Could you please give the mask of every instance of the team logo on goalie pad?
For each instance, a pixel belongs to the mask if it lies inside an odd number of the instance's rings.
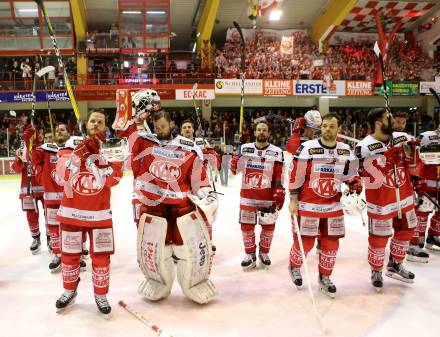
[[[179,167],[175,164],[171,162],[165,161],[154,161],[151,165],[149,169],[149,172],[154,176],[163,181],[167,182],[176,181],[180,178],[181,174],[181,171]]]
[[[75,175],[74,175],[71,181],[73,190],[77,193],[83,195],[95,195],[99,193],[102,189],[103,185],[98,183],[98,181],[95,175],[89,172],[81,172]]]
[[[318,195],[324,198],[331,198],[335,196],[339,191],[340,189],[340,182],[332,178],[317,178],[311,182],[311,186],[314,192]]]
[[[384,179],[384,185],[390,188],[394,188],[395,187],[394,180],[394,170],[389,170],[385,176]],[[397,171],[397,175],[396,176],[401,187],[406,181],[406,173],[404,168],[400,167],[398,167],[396,171]]]
[[[271,183],[268,177],[260,173],[250,173],[245,176],[244,182],[247,187],[254,189],[266,188],[270,188],[271,187]]]

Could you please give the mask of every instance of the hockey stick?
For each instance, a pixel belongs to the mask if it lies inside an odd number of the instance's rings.
[[[55,51],[57,58],[59,66],[63,69],[63,76],[65,83],[68,95],[78,123],[79,123],[79,128],[80,132],[84,135],[82,124],[80,117],[80,113],[77,104],[72,88],[69,78],[67,74],[57,42],[54,31],[43,0],[34,0],[40,7],[46,22],[50,37],[51,37],[53,47]]]
[[[52,117],[50,103],[47,95],[48,87],[46,76],[46,74],[50,72],[51,71],[55,71],[55,68],[52,66],[48,66],[43,68],[37,73],[37,74],[40,78],[43,77],[44,85],[46,93],[45,92],[46,96],[47,108],[49,116],[49,122],[51,130],[52,137],[53,143],[55,140],[55,134],[54,130]],[[39,58],[42,65],[43,60],[40,53]]]
[[[296,214],[292,214],[296,235],[296,237],[298,240],[301,256],[303,261],[303,265],[307,280],[307,284],[308,290],[312,304],[313,311],[316,319],[321,329],[324,333],[326,332],[326,328],[323,320],[319,312],[318,312],[315,300],[311,286],[310,278],[307,264],[306,257],[303,245],[300,231],[297,219],[297,215]]]
[[[241,143],[241,138],[244,120],[244,105],[245,83],[245,69],[246,65],[245,61],[246,53],[246,43],[240,26],[237,21],[233,21],[233,23],[238,32],[240,36],[242,46],[241,67],[241,87],[240,96],[241,100],[240,105],[240,114],[239,129],[240,141]]]
[[[198,87],[198,83],[197,82],[193,84],[192,91],[192,101],[196,116],[198,125],[198,128],[197,128],[202,138],[204,138],[204,134],[201,123],[201,119],[199,113],[199,108],[196,103],[195,96],[196,91]]]
[[[384,63],[383,59],[377,40],[374,46],[374,51],[378,58],[379,59],[382,77],[382,81],[383,93],[385,101],[385,109],[387,114],[388,122],[390,130],[390,146],[394,148],[394,140],[392,126],[392,119],[391,121],[392,116],[389,102],[389,98],[386,86],[385,80]],[[398,178],[396,165],[394,163],[393,167],[396,201],[398,217],[400,219],[402,219],[402,211],[400,201],[400,184]]]
[[[155,332],[157,336],[167,337],[171,337],[173,336],[164,331],[156,325],[150,322],[140,313],[136,311],[129,306],[122,300],[121,299],[118,303],[119,305],[140,321],[146,325]]]

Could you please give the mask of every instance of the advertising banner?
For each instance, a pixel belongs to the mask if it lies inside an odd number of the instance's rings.
[[[345,81],[332,81],[329,89],[326,84],[321,80],[294,80],[294,95],[299,96],[324,96],[328,95],[345,96]]]
[[[293,81],[289,80],[264,80],[263,83],[263,95],[266,96],[292,96],[293,94]]]
[[[212,89],[197,89],[194,96],[195,100],[214,100],[215,98],[215,91]],[[176,100],[192,100],[193,98],[193,93],[192,89],[177,89],[175,92]]]
[[[355,80],[357,81],[346,81],[346,96],[369,96],[373,95],[373,82],[369,81],[361,81]]]
[[[241,85],[242,79],[215,79],[215,95],[240,95],[241,91]],[[245,79],[245,95],[263,95],[263,80],[257,79]]]

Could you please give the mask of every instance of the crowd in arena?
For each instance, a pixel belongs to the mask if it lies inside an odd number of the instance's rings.
[[[375,80],[377,59],[373,51],[373,43],[358,42],[353,40],[328,47],[323,52],[319,52],[318,45],[313,42],[309,36],[301,32],[295,32],[292,54],[284,54],[280,52],[281,40],[265,37],[257,37],[253,40],[247,41],[246,60],[246,78],[263,79],[294,79],[325,80],[329,78],[336,80]],[[385,77],[394,81],[410,81],[433,80],[438,71],[438,67],[422,51],[420,47],[407,41],[397,40],[390,44]],[[242,50],[240,42],[229,42],[216,52],[215,67],[218,78],[240,78],[240,71]]]

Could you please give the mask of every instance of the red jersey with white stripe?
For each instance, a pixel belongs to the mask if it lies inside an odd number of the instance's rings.
[[[298,149],[293,159],[293,168],[290,178],[290,194],[298,194],[298,215],[321,218],[327,218],[343,216],[343,210],[340,201],[342,195],[341,190],[341,183],[353,176],[349,169],[350,162],[354,161],[355,157],[349,146],[341,142],[337,142],[334,147],[325,146],[320,139],[314,139],[303,143]]]
[[[23,159],[18,156],[17,155],[11,167],[16,173],[21,173],[21,186],[19,194],[20,199],[24,198],[27,194],[27,171],[28,165],[32,165],[29,160],[23,161]],[[32,171],[31,180],[31,194],[35,197],[40,199],[43,195],[43,187],[40,185],[36,176],[38,173],[33,166],[31,167]],[[30,156],[26,153],[27,160]]]
[[[368,216],[372,218],[384,220],[397,217],[397,208],[393,165],[388,161],[385,162],[385,157],[380,155],[386,151],[388,145],[383,142],[376,139],[371,135],[369,135],[356,145],[355,152],[360,161],[360,165],[359,172],[361,176],[368,178],[365,182],[365,191],[367,206]],[[402,155],[401,159],[396,166],[397,170],[397,177],[400,184],[400,203],[402,212],[405,213],[412,210],[414,206],[413,186],[410,179],[409,168]],[[403,132],[393,132],[394,142],[395,146],[400,147],[415,138]]]
[[[416,170],[421,178],[425,180],[427,185],[426,190],[432,192],[440,190],[440,165],[432,164],[427,164],[423,163],[419,156],[417,150],[416,155],[417,155],[416,162]],[[440,144],[440,138],[439,134],[435,131],[427,131],[420,134],[420,146],[424,146],[432,144]]]
[[[75,147],[81,140],[78,136],[66,142],[66,148],[59,153],[61,157],[58,160],[56,170],[59,181],[64,183],[64,191],[59,210],[56,219],[62,223],[83,227],[97,228],[112,225],[112,213],[110,207],[111,187],[117,185],[122,175],[122,162],[107,163],[105,158],[100,155],[92,155],[83,161],[79,161],[77,157],[67,153],[72,151],[70,143],[75,142]]]
[[[196,194],[201,187],[210,187],[209,181],[206,175],[206,170],[203,164],[203,155],[201,150],[192,140],[179,136],[171,140],[159,141],[154,134],[141,134],[137,133],[137,137],[133,138],[133,133],[137,131],[131,125],[126,132],[117,134],[130,137],[131,157],[131,167],[133,171],[134,179],[134,190],[133,197],[149,207],[159,203],[170,204],[179,204],[187,201],[188,194]]]
[[[273,206],[273,189],[282,185],[283,159],[284,161],[282,149],[270,144],[263,148],[258,148],[255,143],[248,143],[241,146],[237,168],[237,172],[232,172],[235,174],[242,171],[242,182],[240,196],[240,209],[250,211],[255,211],[264,208],[268,208]]]
[[[46,143],[34,149],[32,153],[32,162],[38,173],[37,177],[39,182],[43,187],[44,191],[43,198],[44,204],[48,206],[59,205],[63,195],[63,186],[60,186],[56,181],[56,165],[58,158],[58,152],[61,147],[53,143]]]

